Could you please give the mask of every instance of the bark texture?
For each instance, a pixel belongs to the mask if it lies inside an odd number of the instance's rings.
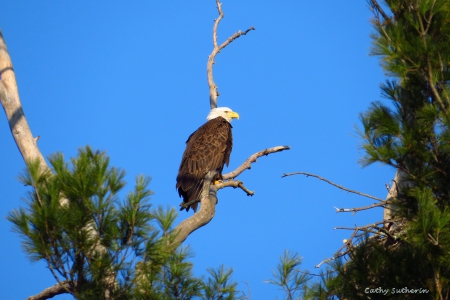
[[[9,123],[10,130],[13,137],[25,162],[27,163],[38,158],[41,163],[42,170],[50,169],[47,164],[37,145],[37,138],[34,138],[25,116],[20,100],[13,65],[2,33],[0,30],[0,99]]]

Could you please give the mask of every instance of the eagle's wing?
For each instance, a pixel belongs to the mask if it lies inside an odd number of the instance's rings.
[[[217,117],[207,122],[198,129],[187,139],[185,151],[183,155],[178,174],[176,187],[180,196],[183,196],[183,202],[189,202],[198,198],[201,192],[203,185],[203,178],[208,171],[218,171],[217,179],[220,179],[222,171],[224,165],[229,163],[230,154],[232,149],[232,141],[231,124],[221,117]],[[192,206],[195,212],[198,203]]]

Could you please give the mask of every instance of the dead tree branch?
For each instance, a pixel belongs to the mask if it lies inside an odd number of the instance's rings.
[[[345,212],[353,212],[354,215],[356,212],[371,209],[377,207],[383,207],[389,203],[388,201],[384,201],[381,203],[375,203],[371,205],[361,207],[353,208],[341,208],[333,207],[336,209],[336,213]]]
[[[278,147],[268,148],[266,149],[258,152],[250,156],[243,164],[233,171],[229,173],[223,175],[223,180],[233,179],[235,178],[247,169],[251,169],[251,164],[257,161],[257,157],[258,158],[262,156],[266,156],[272,153],[280,152],[285,150],[289,150],[291,146],[276,146]]]
[[[216,56],[221,50],[227,46],[236,39],[243,35],[245,35],[250,31],[256,28],[252,27],[243,32],[239,30],[239,31],[235,33],[219,46],[217,42],[217,29],[220,22],[224,16],[222,9],[222,5],[219,0],[216,0],[217,8],[219,14],[218,18],[214,21],[213,32],[213,49],[211,54],[209,55],[207,65],[207,75],[210,94],[210,105],[211,109],[216,108],[217,106],[217,99],[219,95],[216,84],[214,83],[213,74],[213,66],[215,62],[214,60]]]
[[[205,177],[204,184],[202,192],[200,210],[192,216],[178,224],[174,231],[176,235],[174,239],[171,243],[171,246],[175,247],[182,243],[192,232],[209,223],[215,214],[215,208],[218,200],[216,195],[218,190],[227,187],[239,188],[246,192],[248,196],[252,196],[254,192],[247,189],[243,184],[243,182],[236,180],[231,180],[235,177],[250,168],[251,163],[256,162],[256,159],[264,155],[268,155],[272,153],[278,152],[291,149],[289,146],[280,146],[276,147],[270,148],[258,152],[249,157],[244,163],[235,170],[223,176],[224,181],[215,185],[211,185],[211,181],[215,174],[215,172],[208,172]]]
[[[212,187],[213,188],[216,190],[217,190],[228,187],[239,188],[243,190],[247,195],[248,196],[252,196],[254,195],[254,191],[251,191],[246,188],[241,181],[237,180],[228,180],[230,181],[225,181],[221,183],[217,184]]]
[[[72,291],[75,284],[74,282],[65,281],[60,284],[58,283],[51,287],[47,288],[41,292],[33,296],[28,297],[27,300],[43,300],[51,298],[58,295],[70,293],[67,291]]]
[[[359,211],[371,209],[377,207],[385,207],[385,213],[384,220],[379,222],[373,223],[368,225],[351,228],[341,227],[337,227],[334,229],[340,229],[353,230],[353,232],[349,239],[344,240],[344,245],[337,251],[333,257],[325,259],[315,267],[318,268],[325,263],[326,263],[348,254],[352,247],[354,247],[353,242],[354,238],[361,238],[361,235],[357,234],[362,231],[365,234],[373,234],[376,236],[388,237],[396,241],[396,237],[392,235],[389,231],[378,225],[383,225],[387,222],[396,222],[392,219],[392,215],[386,215],[387,208],[393,204],[391,199],[395,198],[397,186],[395,185],[390,188],[388,196],[386,200],[343,187],[320,176],[314,174],[303,172],[295,172],[291,173],[284,173],[282,177],[285,177],[295,175],[302,175],[315,177],[345,191],[369,198],[379,201],[379,203],[375,203],[371,205],[354,208],[341,208],[333,207],[336,209],[336,213],[343,212],[353,212],[353,214]],[[395,179],[393,183],[396,183]],[[373,239],[373,236],[369,237]],[[344,252],[344,248],[347,248]]]
[[[382,202],[386,201],[382,199],[377,197],[366,194],[353,190],[349,189],[337,184],[330,181],[320,176],[314,174],[303,172],[294,172],[292,173],[284,173],[282,177],[282,178],[285,177],[295,175],[304,175],[308,177],[315,177],[332,185],[347,192],[352,193],[365,197],[369,198]]]
[[[321,265],[329,262],[345,255],[349,252],[349,249],[351,245],[353,238],[356,236],[357,232],[358,231],[354,231],[352,235],[349,239],[350,240],[344,240],[344,245],[340,248],[337,251],[333,257],[325,259],[317,265],[316,264],[315,268],[320,268]],[[346,249],[347,247],[346,251],[343,251],[345,247]]]

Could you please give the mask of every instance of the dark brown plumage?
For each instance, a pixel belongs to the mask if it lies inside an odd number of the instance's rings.
[[[208,121],[190,135],[186,142],[186,146],[178,172],[176,187],[180,197],[183,197],[183,202],[186,203],[199,198],[203,187],[203,180],[207,172],[218,170],[214,180],[218,180],[222,179],[222,171],[225,164],[228,166],[232,147],[232,137],[231,124],[224,118],[219,116]],[[198,205],[198,202],[186,207],[187,212],[191,206],[195,213]]]

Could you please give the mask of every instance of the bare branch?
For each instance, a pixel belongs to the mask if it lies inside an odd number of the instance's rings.
[[[209,223],[214,216],[215,212],[215,208],[218,200],[216,195],[218,190],[223,188],[230,187],[239,188],[246,192],[248,196],[252,196],[254,192],[247,189],[243,184],[243,182],[236,180],[231,180],[247,169],[250,169],[251,163],[256,162],[256,159],[261,156],[290,149],[290,146],[279,146],[277,147],[269,148],[256,153],[251,156],[239,167],[234,171],[227,174],[223,175],[223,182],[214,185],[210,184],[216,172],[208,172],[205,177],[204,184],[202,192],[200,210],[189,218],[183,221],[174,229],[175,237],[170,246],[176,247],[180,244],[193,232],[199,228]]]
[[[382,199],[377,197],[366,194],[353,190],[349,189],[337,184],[330,181],[320,176],[314,174],[303,172],[294,172],[292,173],[284,173],[282,177],[282,178],[285,177],[295,175],[304,175],[308,177],[311,176],[311,177],[315,177],[332,185],[338,188],[348,192],[352,193],[369,198],[382,202],[386,201]]]
[[[357,231],[369,228],[377,227],[376,226],[384,223],[384,221],[380,221],[378,222],[372,223],[364,226],[348,227],[336,227],[333,229],[338,230],[355,230]]]
[[[58,295],[71,293],[67,291],[73,291],[75,284],[74,282],[66,281],[65,281],[61,283],[63,284],[55,284],[54,286],[47,288],[38,294],[28,297],[27,300],[42,300],[52,298]]]
[[[371,233],[376,235],[371,236],[370,238],[381,236],[387,236],[393,240],[397,240],[397,237],[393,236],[389,231],[382,227],[379,227],[379,225],[383,225],[387,221],[385,220],[373,223],[364,226],[346,227],[335,227],[334,230],[352,230],[353,232],[349,239],[344,240],[344,244],[336,253],[333,257],[325,259],[314,267],[319,268],[323,264],[336,259],[345,255],[348,254],[351,249],[356,246],[353,243],[353,239],[359,237],[358,232],[362,231],[365,233]],[[397,219],[392,221],[398,221]],[[344,248],[347,248],[344,252]]]
[[[214,22],[213,31],[213,52],[209,55],[207,65],[207,74],[208,82],[210,93],[210,105],[211,109],[216,108],[217,106],[217,98],[219,95],[216,84],[214,83],[213,74],[213,66],[215,62],[214,60],[216,55],[224,48],[236,39],[243,35],[246,35],[250,31],[256,28],[252,27],[243,32],[239,30],[237,33],[235,33],[219,46],[217,42],[217,29],[220,22],[224,16],[222,9],[222,5],[219,0],[216,0],[217,8],[219,16]]]
[[[0,30],[0,100],[6,114],[11,132],[14,139],[25,162],[26,163],[39,159],[42,171],[49,170],[49,168],[34,139],[24,113],[19,97],[17,84],[13,67],[10,56],[7,49],[2,32]]]
[[[359,230],[354,230],[354,231],[351,236],[348,240],[344,240],[344,245],[340,248],[337,251],[333,257],[325,259],[317,265],[316,264],[315,268],[320,268],[321,265],[330,261],[334,260],[347,254],[352,246],[352,242],[353,240],[356,236]],[[345,251],[344,250],[343,252],[344,248],[348,248]]]
[[[247,196],[252,196],[254,195],[254,191],[251,191],[246,188],[241,181],[237,180],[228,180],[230,181],[225,181],[215,185],[211,187],[213,189],[217,191],[217,190],[228,187],[239,188],[246,192]]]
[[[257,157],[258,158],[262,156],[266,156],[272,153],[280,152],[285,150],[289,150],[291,146],[276,146],[278,147],[268,148],[266,149],[258,152],[250,156],[243,164],[233,171],[222,176],[224,180],[233,179],[235,178],[247,169],[251,169],[251,164],[257,161]]]
[[[336,213],[345,212],[350,212],[357,213],[355,212],[371,209],[377,207],[383,207],[388,204],[388,201],[384,201],[381,203],[375,203],[371,205],[367,206],[360,207],[354,208],[341,208],[333,207],[336,209]]]
[[[199,228],[209,223],[214,216],[217,199],[216,193],[220,189],[228,187],[240,188],[250,196],[254,195],[254,192],[247,189],[243,184],[243,182],[236,180],[229,180],[236,177],[244,171],[250,168],[251,163],[256,162],[257,158],[261,157],[261,156],[290,149],[290,146],[279,146],[277,147],[269,148],[256,153],[251,156],[239,167],[234,171],[224,175],[223,176],[224,181],[212,186],[211,181],[214,176],[215,172],[209,172],[205,177],[201,200],[200,210],[189,218],[183,221],[175,228],[174,232],[176,236],[171,245],[175,247],[182,243],[190,234]]]

